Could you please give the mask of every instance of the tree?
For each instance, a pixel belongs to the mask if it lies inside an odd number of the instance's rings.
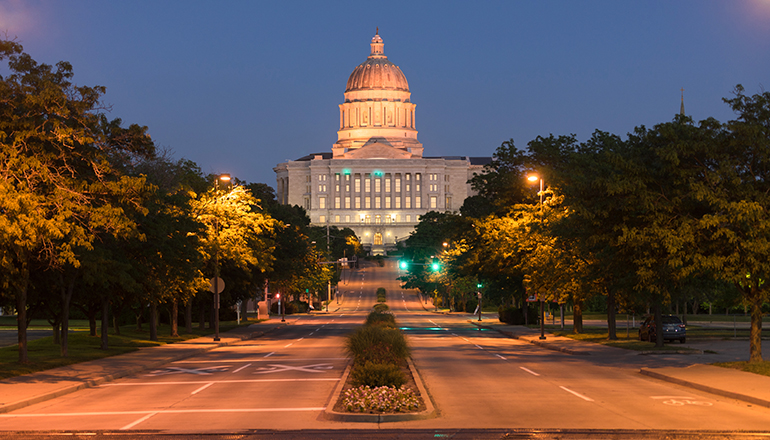
[[[77,274],[82,254],[91,250],[93,241],[99,233],[122,235],[129,233],[135,226],[125,214],[125,210],[138,207],[145,179],[119,175],[110,165],[109,156],[123,150],[151,155],[155,147],[146,132],[146,127],[134,125],[124,130],[119,120],[109,121],[100,112],[99,99],[105,91],[104,87],[75,86],[70,81],[73,75],[71,64],[60,61],[55,67],[35,62],[18,43],[0,39],[0,60],[7,60],[9,75],[0,79],[0,263],[7,275],[4,288],[13,288],[16,300],[19,340],[19,362],[26,362],[27,295],[30,284],[30,268],[35,259],[62,274],[63,286],[70,286]],[[67,331],[70,290],[62,289],[62,354],[67,355]]]

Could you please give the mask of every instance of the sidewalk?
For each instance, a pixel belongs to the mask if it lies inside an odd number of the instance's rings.
[[[641,367],[638,373],[660,380],[761,406],[770,408],[770,377],[701,363],[696,363],[686,366]],[[642,354],[630,352],[628,350],[575,340],[546,333],[546,340],[540,340],[540,332],[523,326],[517,326],[491,321],[478,322],[472,319],[470,323],[479,327],[491,329],[509,337],[532,343],[545,348],[573,355],[594,357],[617,356],[628,357]]]
[[[191,357],[212,349],[261,336],[281,326],[281,323],[267,322],[237,328],[220,334],[220,342],[213,341],[213,335],[161,346],[141,348],[134,352],[66,366],[7,379],[0,381],[0,413],[5,413],[74,392],[81,389],[91,387],[144,371],[156,368],[167,363]]]

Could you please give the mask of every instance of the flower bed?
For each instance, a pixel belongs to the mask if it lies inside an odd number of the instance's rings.
[[[398,389],[386,386],[373,388],[366,386],[361,386],[349,389],[343,393],[342,404],[347,412],[407,412],[419,410],[422,402],[412,389],[402,386]]]

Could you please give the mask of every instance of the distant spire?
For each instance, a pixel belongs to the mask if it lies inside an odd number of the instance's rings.
[[[378,35],[378,25],[376,28],[376,35]]]
[[[684,89],[682,87],[681,89],[681,97],[680,114],[681,116],[685,116],[685,110],[683,97],[683,93]]]

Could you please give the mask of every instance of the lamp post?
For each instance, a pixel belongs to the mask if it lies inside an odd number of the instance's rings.
[[[214,341],[220,341],[219,330],[219,323],[220,319],[219,312],[220,307],[219,274],[219,226],[218,217],[215,217],[215,253],[214,276],[214,281],[213,285],[214,289],[214,322],[215,332]],[[229,174],[222,174],[217,177],[217,190],[219,187],[219,181],[228,182],[232,179]],[[217,193],[217,202],[219,197]]]
[[[544,180],[536,175],[531,175],[527,177],[527,180],[531,182],[535,182],[539,180],[540,186],[539,196],[540,196],[539,206],[540,214],[541,233],[542,233],[543,213]],[[539,338],[541,340],[546,339],[544,332],[544,299],[539,295],[540,299],[540,326],[541,334]]]

